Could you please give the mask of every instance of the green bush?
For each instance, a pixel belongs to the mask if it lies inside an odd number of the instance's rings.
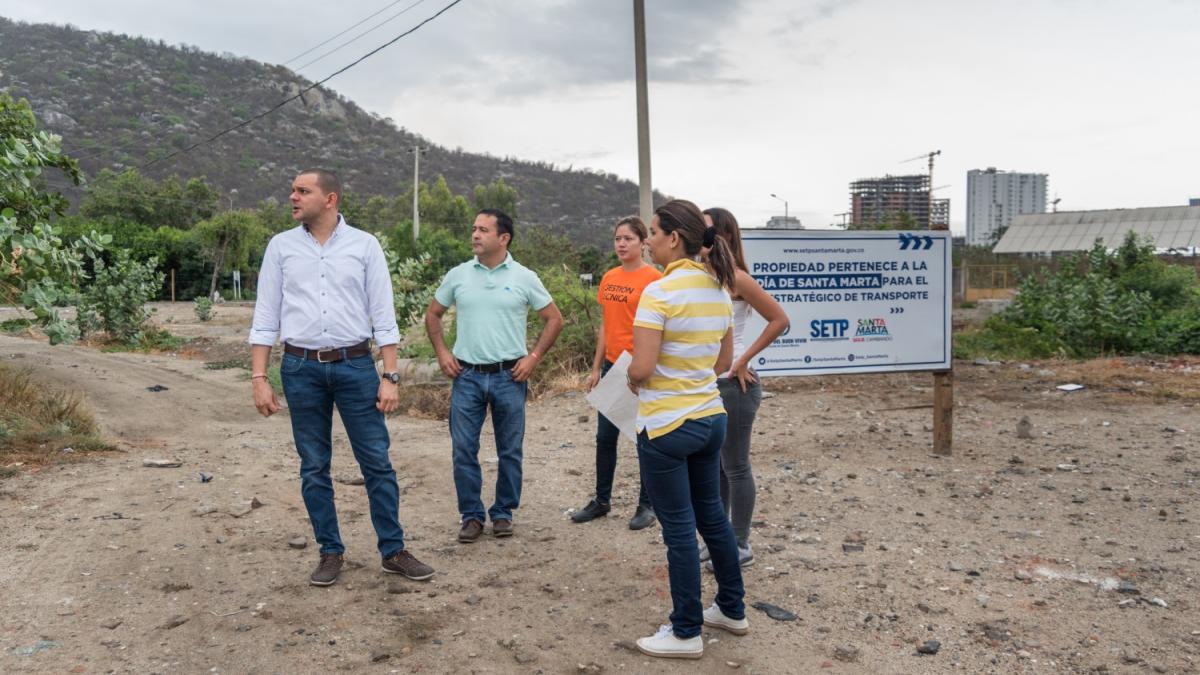
[[[194,312],[199,321],[205,322],[211,320],[213,313],[213,303],[212,299],[206,296],[197,296],[194,300]]]
[[[1057,355],[1077,358],[1145,352],[1164,353],[1200,353],[1200,291],[1194,270],[1168,265],[1155,257],[1152,243],[1139,241],[1131,232],[1116,251],[1109,252],[1099,240],[1086,256],[1074,256],[1057,272],[1029,276],[1022,281],[1012,306],[988,320],[980,331],[959,336],[955,351],[960,356],[979,354],[1025,358]]]
[[[124,343],[137,343],[150,313],[144,305],[155,296],[162,281],[162,274],[156,271],[157,261],[154,257],[146,261],[133,260],[127,251],[117,251],[111,264],[101,259],[96,259],[94,279],[91,284],[81,289],[77,310],[77,325],[81,334],[86,335],[102,330],[114,340]]]
[[[548,377],[582,373],[590,370],[595,352],[597,335],[601,315],[594,288],[590,288],[581,282],[577,273],[565,265],[557,265],[536,270],[538,274],[563,316],[564,326],[557,340],[535,373],[535,381]],[[531,347],[542,331],[543,323],[539,315],[531,311],[528,316],[528,337]]]

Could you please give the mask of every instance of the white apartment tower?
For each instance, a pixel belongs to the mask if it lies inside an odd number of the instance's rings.
[[[968,171],[966,237],[967,245],[990,245],[995,243],[997,232],[1007,228],[1018,214],[1046,213],[1047,197],[1047,174],[1008,172],[989,167],[985,170],[972,170]]]

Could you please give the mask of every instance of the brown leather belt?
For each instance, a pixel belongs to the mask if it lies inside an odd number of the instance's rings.
[[[299,357],[324,363],[330,363],[371,354],[370,340],[365,340],[360,343],[352,346],[341,348],[331,348],[319,350],[315,349],[307,349],[284,343],[283,348],[285,352]]]

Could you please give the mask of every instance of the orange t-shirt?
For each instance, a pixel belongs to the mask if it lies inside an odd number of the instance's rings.
[[[605,346],[605,359],[614,363],[623,351],[629,351],[632,355],[632,338],[633,324],[642,292],[647,285],[660,278],[662,274],[653,266],[647,265],[631,273],[625,271],[619,266],[608,271],[603,277],[599,286],[597,299],[602,308]]]

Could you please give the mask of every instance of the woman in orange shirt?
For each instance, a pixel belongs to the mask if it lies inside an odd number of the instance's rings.
[[[643,260],[642,251],[648,232],[642,220],[634,215],[619,220],[614,229],[614,249],[621,265],[610,270],[602,277],[598,292],[598,301],[602,309],[602,320],[592,371],[587,383],[590,391],[624,351],[632,352],[633,323],[642,291],[647,285],[661,277],[661,273]],[[618,428],[603,415],[598,413],[596,441],[596,484],[594,498],[585,506],[571,515],[573,522],[583,523],[608,514],[611,509],[611,494],[617,458]],[[640,530],[654,523],[656,519],[643,483],[639,490],[638,506],[629,524],[629,529]]]

